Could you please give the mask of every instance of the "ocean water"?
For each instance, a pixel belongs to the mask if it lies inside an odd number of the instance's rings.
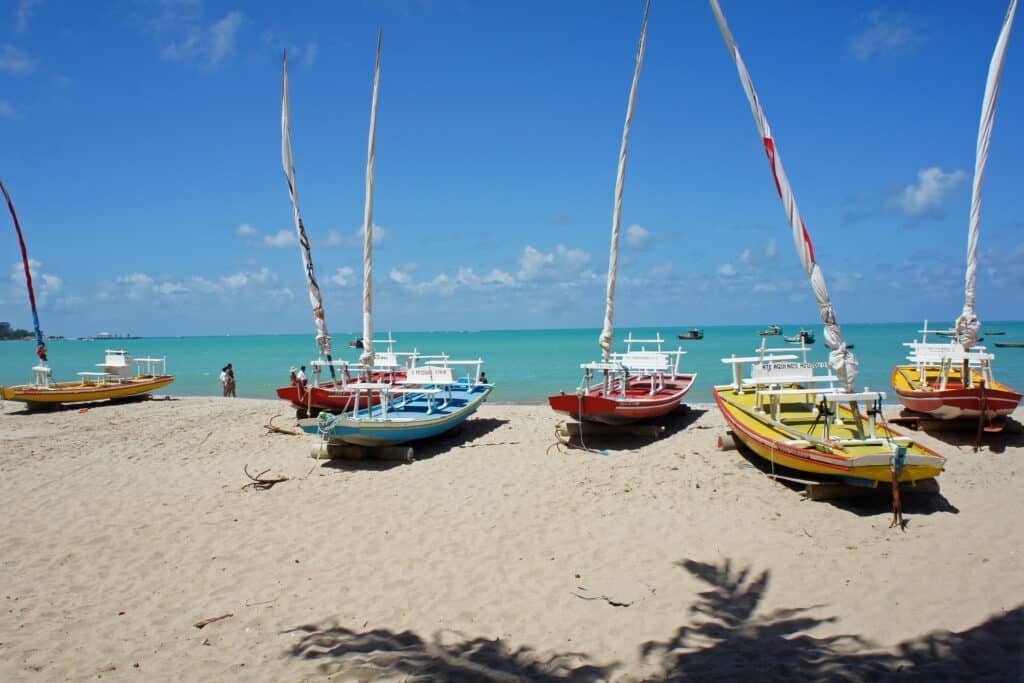
[[[290,366],[308,365],[316,352],[312,334],[290,335],[149,338],[118,341],[72,340],[49,342],[49,361],[57,381],[76,380],[78,371],[94,370],[108,347],[126,348],[134,357],[152,356],[167,357],[168,370],[178,378],[164,393],[182,396],[220,396],[219,371],[230,361],[235,368],[238,397],[275,398],[274,388],[287,383]],[[597,328],[589,329],[425,332],[393,332],[397,351],[417,350],[425,354],[447,353],[453,359],[484,359],[488,379],[497,385],[490,402],[505,403],[543,403],[549,394],[574,390],[583,376],[578,364],[600,359]],[[720,359],[732,355],[750,355],[763,339],[756,332],[764,326],[721,326],[704,328],[705,338],[698,341],[677,340],[677,334],[687,328],[624,328],[616,332],[616,350],[625,350],[623,341],[630,332],[637,338],[650,338],[659,332],[672,350],[681,345],[687,352],[680,365],[681,371],[698,373],[697,380],[687,399],[691,403],[712,402],[712,385],[731,381],[730,370]],[[905,359],[907,350],[901,344],[914,338],[921,323],[844,324],[844,337],[854,345],[861,366],[857,386],[889,392],[889,403],[897,402],[889,385],[891,368]],[[995,372],[998,379],[1019,390],[1024,386],[1024,349],[994,348],[993,341],[1024,342],[1024,322],[989,322],[985,329],[1007,333],[989,337],[982,343],[996,353]],[[35,359],[33,342],[0,342],[0,385],[28,383]],[[821,324],[781,324],[784,335],[795,334],[801,327],[812,330],[817,338],[809,359],[820,362],[827,359]],[[335,357],[356,361],[359,351],[346,345],[355,335],[335,334]],[[768,338],[770,347],[793,347],[777,336]],[[388,333],[380,330],[377,339]]]

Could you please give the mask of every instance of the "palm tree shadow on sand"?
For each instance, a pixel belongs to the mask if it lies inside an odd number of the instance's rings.
[[[1024,605],[961,633],[937,632],[900,643],[894,650],[883,650],[858,635],[815,637],[808,633],[820,625],[837,622],[837,618],[813,616],[822,606],[783,608],[763,614],[758,611],[769,586],[769,571],[756,574],[749,567],[735,570],[728,559],[717,565],[685,559],[677,564],[708,585],[690,608],[688,621],[666,640],[642,643],[640,652],[646,663],[644,680],[834,680],[849,681],[1020,680],[1024,673],[1024,659],[1019,655],[1024,624]],[[576,653],[541,653],[528,647],[514,648],[501,639],[469,638],[449,632],[426,639],[410,631],[396,633],[382,629],[358,632],[332,622],[324,625],[303,625],[291,631],[303,635],[288,653],[291,657],[317,662],[320,673],[351,678],[406,677],[410,680],[483,681],[529,680],[534,681],[594,681],[610,679],[619,667],[617,662],[600,665],[589,663],[587,655]]]
[[[396,633],[382,629],[358,632],[334,624],[329,626],[305,625],[293,630],[304,635],[290,651],[291,656],[319,662],[319,673],[326,675],[340,675],[346,678],[369,680],[377,678],[401,676],[409,680],[476,681],[507,681],[524,680],[545,682],[562,681],[588,682],[606,680],[615,665],[599,666],[587,664],[585,655],[570,653],[542,656],[528,647],[512,648],[501,639],[471,638],[452,642],[438,633],[429,641],[410,631]]]
[[[819,625],[838,621],[835,617],[815,617],[810,614],[823,606],[778,609],[763,615],[757,611],[769,584],[769,571],[754,575],[749,568],[734,570],[728,560],[718,565],[686,560],[677,564],[710,586],[690,609],[694,624],[679,627],[671,639],[647,642],[642,647],[643,657],[656,660],[662,672],[658,677],[668,680],[840,680],[844,681],[911,680],[1017,680],[1024,670],[1019,652],[1024,616],[1024,605],[962,633],[938,632],[901,643],[894,652],[879,650],[877,646],[857,635],[815,637],[807,633]]]

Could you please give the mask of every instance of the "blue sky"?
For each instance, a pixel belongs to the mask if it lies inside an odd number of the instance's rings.
[[[0,3],[0,172],[25,229],[46,333],[227,334],[312,333],[313,327],[280,159],[280,55],[288,48],[298,191],[332,330],[340,339],[361,326],[361,226],[368,117],[377,26],[385,30],[377,147],[375,322],[378,329],[423,330],[601,326],[617,154],[644,4],[640,0],[611,3],[394,0],[306,4],[180,0],[98,3],[19,0]],[[758,2],[723,0],[722,5],[761,97],[842,322],[953,320],[960,311],[974,151],[985,76],[1007,2]],[[816,305],[793,248],[788,228],[737,74],[706,3],[654,0],[626,179],[616,326],[746,324],[816,320]],[[982,319],[1024,319],[1024,222],[1020,200],[1024,133],[1024,54],[1019,17],[1008,52],[984,194],[977,310]],[[5,214],[0,232],[0,319],[27,328],[31,323],[14,232]]]

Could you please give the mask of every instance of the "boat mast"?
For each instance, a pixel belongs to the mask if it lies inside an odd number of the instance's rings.
[[[372,368],[375,354],[373,344],[372,299],[372,251],[373,229],[373,201],[375,170],[375,138],[378,96],[379,95],[382,28],[379,27],[376,57],[368,141],[368,151],[366,173],[366,184],[364,214],[364,276],[363,299],[363,351],[359,362],[367,368]]]
[[[965,302],[963,310],[955,324],[957,341],[967,350],[976,345],[979,339],[981,324],[975,313],[975,285],[977,265],[977,248],[979,239],[982,187],[986,167],[1001,79],[1011,28],[1015,13],[1017,0],[1011,0],[990,64],[985,90],[977,140],[976,159],[972,191],[965,280]]]
[[[21,252],[32,314],[37,346],[36,354],[44,364],[47,360],[47,352],[40,326],[34,292],[29,260],[19,221],[14,208],[11,197],[0,179],[0,188],[5,198],[15,226]]]
[[[317,331],[316,341],[320,355],[328,361],[332,377],[335,378],[335,370],[331,362],[331,340],[326,323],[321,293],[316,278],[310,248],[310,242],[300,215],[297,192],[291,137],[287,60],[286,51],[283,56],[283,86],[281,123],[282,141],[282,161],[288,185],[303,266],[307,281],[314,320]]]
[[[617,271],[617,256],[620,228],[626,164],[628,153],[628,142],[632,117],[634,112],[639,79],[646,46],[646,29],[650,5],[650,0],[646,4],[636,62],[629,98],[620,151],[617,175],[607,285],[605,318],[599,342],[602,349],[604,363],[609,361],[613,344],[613,331],[614,301]]]
[[[795,246],[803,267],[811,282],[824,326],[825,343],[831,348],[829,362],[847,391],[853,391],[858,367],[858,362],[854,353],[850,351],[844,339],[831,302],[822,270],[815,260],[812,242],[799,211],[793,192],[786,175],[768,123],[749,75],[717,0],[710,0],[711,6],[726,44],[733,57],[771,166],[777,189],[789,219]]]

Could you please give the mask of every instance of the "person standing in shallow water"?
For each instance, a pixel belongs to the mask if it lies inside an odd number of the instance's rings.
[[[225,368],[226,377],[225,388],[225,396],[230,397],[236,397],[236,382],[232,364],[229,362]]]
[[[228,395],[228,376],[227,371],[228,369],[226,365],[225,367],[223,367],[221,372],[219,378],[222,384],[222,396],[227,397]]]

